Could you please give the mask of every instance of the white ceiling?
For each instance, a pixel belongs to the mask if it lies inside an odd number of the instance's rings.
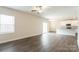
[[[37,15],[50,20],[65,20],[65,19],[73,17],[74,19],[77,15],[77,9],[76,11],[77,7],[73,6],[49,6],[45,8],[44,8],[40,14],[37,14]],[[32,10],[32,6],[7,6],[8,8],[15,9],[19,11],[28,12],[32,14],[33,14],[31,11]],[[34,15],[35,15],[36,14],[34,14]]]

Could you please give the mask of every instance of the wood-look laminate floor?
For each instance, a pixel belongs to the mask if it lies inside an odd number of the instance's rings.
[[[75,52],[79,51],[79,49],[77,47],[77,38],[75,36],[61,35],[53,33],[47,33],[45,34],[36,36],[29,38],[27,38],[23,39],[10,42],[6,43],[0,44],[0,52]]]

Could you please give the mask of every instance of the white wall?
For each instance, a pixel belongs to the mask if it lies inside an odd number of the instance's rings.
[[[61,27],[64,26],[68,23],[72,24],[72,26],[78,26],[78,20],[75,20],[71,21],[73,20],[69,20],[67,21],[51,21],[50,24],[50,29],[48,30],[53,31],[57,31],[55,30]]]
[[[14,40],[22,38],[24,38],[32,36],[41,34],[43,29],[42,26],[43,28],[43,22],[48,22],[48,21],[44,19],[37,16],[31,15],[27,13],[21,12],[14,10],[2,7],[0,7],[0,14],[4,14],[8,15],[15,16],[15,33],[5,34],[1,35],[0,33],[0,43]]]

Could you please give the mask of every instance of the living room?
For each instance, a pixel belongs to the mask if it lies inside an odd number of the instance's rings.
[[[45,7],[41,6],[1,6],[0,9],[0,27],[1,25],[0,30],[0,51],[3,52],[31,52],[29,51],[36,52],[65,52],[69,51],[68,52],[72,51],[72,52],[74,51],[75,52],[79,51],[78,46],[77,38],[78,32],[77,33],[78,25],[78,9],[79,7],[71,6],[49,6]]]

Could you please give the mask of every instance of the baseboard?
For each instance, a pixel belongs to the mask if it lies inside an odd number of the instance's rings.
[[[21,37],[8,40],[4,41],[0,41],[0,45],[1,44],[13,41],[18,40],[24,39],[25,38],[29,38],[34,36],[43,35],[41,34],[34,34],[36,35],[27,36],[29,37],[25,36]]]

